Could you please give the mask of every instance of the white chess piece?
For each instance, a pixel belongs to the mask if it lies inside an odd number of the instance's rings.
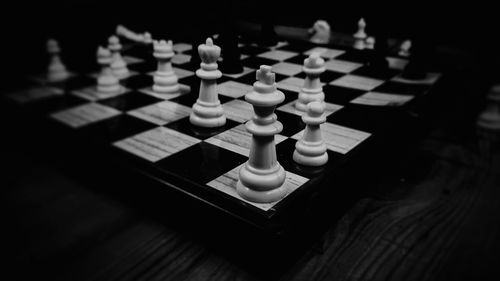
[[[410,55],[410,50],[412,46],[412,44],[411,40],[406,40],[401,43],[398,54],[403,57],[409,57]]]
[[[309,33],[313,35],[310,39],[311,42],[319,44],[325,44],[329,43],[330,39],[330,25],[324,20],[317,20],[314,24],[312,28],[309,29]]]
[[[112,60],[112,56],[111,52],[107,49],[100,46],[99,45],[97,53],[97,61],[101,68],[101,72],[97,80],[97,91],[104,94],[115,94],[121,91],[121,87],[118,78],[114,76],[110,66]]]
[[[201,80],[199,96],[196,102],[193,106],[190,116],[190,123],[197,126],[206,127],[218,127],[223,126],[226,122],[226,118],[218,96],[216,79],[220,78],[223,74],[218,69],[217,61],[220,55],[221,50],[219,46],[213,44],[212,38],[207,38],[206,43],[198,46],[198,52],[201,58],[201,68],[196,71],[196,74]]]
[[[47,51],[50,57],[50,61],[48,67],[47,78],[49,82],[59,82],[67,79],[70,75],[62,61],[59,55],[61,51],[59,45],[57,41],[53,39],[49,39],[47,42]]]
[[[295,104],[296,109],[301,111],[305,111],[308,103],[314,101],[318,101],[323,102],[325,97],[320,80],[320,76],[325,70],[325,63],[324,59],[320,57],[319,53],[314,52],[307,58],[304,61],[303,71],[306,73],[306,77],[304,81],[304,84],[298,96],[298,100]]]
[[[357,32],[353,35],[355,41],[354,42],[354,46],[352,46],[356,49],[361,50],[365,49],[365,40],[367,36],[367,35],[365,32],[366,24],[363,18],[361,18],[358,22],[358,28]]]
[[[324,113],[325,108],[324,103],[317,101],[313,101],[307,105],[307,112],[301,117],[306,126],[303,136],[296,144],[293,156],[294,161],[300,164],[308,166],[321,166],[327,163],[328,159],[327,148],[322,137],[320,125],[326,121]]]
[[[171,60],[174,55],[173,46],[172,41],[160,40],[162,41],[154,41],[154,49],[153,56],[157,59],[158,63],[157,71],[154,74],[154,79],[153,91],[157,93],[164,94],[175,94],[179,93],[179,89],[178,78],[173,69],[171,64]]]
[[[367,37],[365,41],[365,45],[366,49],[374,49],[375,47],[375,38],[372,36],[368,36],[370,37]]]
[[[500,130],[500,84],[499,84],[492,87],[487,97],[487,102],[486,109],[482,112],[480,114],[477,121],[477,125],[485,129],[492,130]]]
[[[253,202],[266,203],[278,201],[286,195],[288,191],[285,184],[286,172],[277,160],[275,140],[274,136],[282,131],[283,127],[281,122],[277,121],[277,117],[274,111],[277,105],[284,101],[284,94],[276,88],[275,78],[275,74],[271,72],[271,67],[263,65],[257,71],[257,80],[253,85],[253,91],[245,95],[245,100],[253,106],[255,114],[252,120],[248,121],[245,126],[248,132],[252,133],[252,139],[248,161],[242,166],[239,172],[239,180],[237,184],[237,191],[240,196],[245,199]]]
[[[121,55],[122,46],[117,36],[114,35],[108,38],[108,48],[112,53],[113,59],[111,64],[111,68],[113,72],[117,78],[122,79],[127,78],[129,75],[129,71],[126,63]]]

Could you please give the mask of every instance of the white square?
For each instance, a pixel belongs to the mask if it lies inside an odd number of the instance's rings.
[[[235,79],[243,76],[256,70],[254,69],[246,67],[243,67],[243,72],[234,74],[230,74],[224,73],[222,74],[228,77],[234,78]]]
[[[362,65],[363,64],[343,60],[339,60],[334,59],[327,61],[325,64],[325,68],[329,70],[344,73],[349,73],[361,67]]]
[[[270,209],[283,199],[270,203],[257,203],[246,200],[239,196],[236,190],[236,186],[239,178],[239,170],[245,164],[242,164],[227,173],[206,184],[212,187],[231,196],[254,206],[267,212]],[[290,172],[286,171],[286,177],[284,185],[287,190],[285,197],[307,182],[308,179]]]
[[[389,68],[394,69],[403,70],[408,63],[409,62],[408,59],[404,59],[395,57],[387,57],[387,58],[389,64]]]
[[[133,64],[139,63],[145,61],[142,59],[130,56],[123,56],[123,59],[128,65]]]
[[[253,117],[254,113],[252,105],[247,102],[242,100],[236,99],[223,104],[222,105],[225,114],[227,118],[231,119],[240,123],[243,123],[249,120]]]
[[[118,92],[114,93],[103,93],[98,91],[95,85],[81,89],[72,91],[71,93],[76,96],[86,99],[90,101],[95,101],[108,98],[114,97],[125,94],[125,93],[129,92],[129,89],[123,86],[121,86],[121,88]]]
[[[345,51],[336,49],[321,47],[314,47],[303,54],[310,55],[313,53],[318,53],[321,57],[329,59],[331,59],[341,55],[345,53]]]
[[[9,93],[7,97],[19,103],[25,103],[42,99],[54,96],[60,96],[64,94],[64,90],[59,88],[53,87],[47,87],[44,86],[40,87],[33,87]]]
[[[342,154],[345,154],[358,145],[370,136],[372,135],[369,133],[334,124],[328,122],[321,125],[321,130],[323,137],[323,139],[328,149]],[[291,137],[298,140],[301,139],[304,132],[304,130]]]
[[[102,120],[107,119],[120,114],[121,112],[113,108],[105,106],[100,104],[94,103],[88,103],[86,104],[56,112],[51,114],[50,117],[59,121],[69,126],[74,128],[78,128]]]
[[[414,96],[408,95],[389,94],[385,93],[375,92],[369,92],[360,96],[355,99],[350,101],[351,103],[358,104],[378,106],[399,106],[403,105],[408,102],[414,98]]]
[[[276,73],[285,75],[290,76],[292,76],[302,72],[302,65],[295,64],[286,62],[279,62],[281,63],[274,64],[272,67],[272,71]]]
[[[173,55],[171,62],[174,64],[183,64],[189,62],[191,60],[191,56],[186,54],[180,53]]]
[[[158,103],[139,108],[131,111],[128,111],[127,114],[150,122],[160,126],[167,124],[185,117],[190,115],[191,111],[191,108],[180,104],[169,101],[163,101]]]
[[[296,100],[292,101],[279,107],[276,109],[278,110],[300,116],[304,115],[305,113],[304,111],[300,111],[296,109],[295,104],[298,101]],[[341,109],[343,106],[335,104],[329,103],[325,103],[325,116],[331,115],[333,113]]]
[[[290,91],[296,92],[300,92],[300,91],[304,84],[304,80],[306,79],[295,77],[290,77],[277,82],[277,86],[278,88]]]
[[[227,96],[234,98],[238,98],[245,95],[253,90],[253,87],[249,85],[238,82],[232,81],[227,81],[218,85],[218,93],[222,95]]]
[[[278,50],[270,50],[272,51],[265,52],[258,55],[256,56],[260,57],[275,60],[279,61],[283,61],[289,58],[293,57],[297,55],[297,53],[292,52],[288,51]]]
[[[173,45],[173,50],[176,52],[182,52],[187,51],[192,49],[192,45],[191,44],[183,43],[177,43]]]
[[[173,130],[163,127],[159,127],[113,143],[113,145],[147,160],[153,162],[155,162],[200,142],[200,140]]]
[[[154,92],[151,86],[146,88],[140,89],[139,92],[142,93],[161,99],[165,100],[169,100],[180,96],[184,94],[190,93],[190,87],[186,85],[182,84],[178,84],[180,89],[179,93],[168,94],[158,93]]]
[[[181,68],[173,67],[174,72],[177,76],[179,80],[180,79],[194,75],[195,73],[191,71],[182,69]]]
[[[382,84],[384,83],[384,81],[379,79],[372,78],[361,76],[348,74],[348,75],[343,76],[331,82],[332,83],[329,84],[348,88],[352,88],[361,90],[370,91]]]

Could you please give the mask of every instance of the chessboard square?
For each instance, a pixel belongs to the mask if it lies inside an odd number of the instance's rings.
[[[29,104],[30,107],[29,110],[36,114],[45,115],[58,111],[60,111],[78,106],[84,104],[88,103],[88,101],[84,99],[71,95],[61,95],[59,96],[54,96],[49,98],[37,100]]]
[[[392,81],[387,81],[381,85],[373,90],[374,91],[379,92],[396,94],[405,95],[420,95],[424,93],[429,90],[430,86],[429,85],[421,84],[404,83]]]
[[[254,45],[244,45],[239,48],[240,52],[243,54],[251,55],[255,55],[269,51],[269,48],[262,47]]]
[[[97,101],[103,99],[114,97],[125,94],[129,92],[129,89],[123,86],[122,86],[120,90],[114,93],[103,93],[98,91],[96,86],[91,86],[82,89],[71,91],[70,93],[74,95],[85,99],[91,101]]]
[[[334,71],[342,73],[349,73],[363,66],[361,65],[363,64],[354,62],[336,59],[328,60],[325,64],[325,68],[328,70]]]
[[[173,56],[171,61],[173,65],[174,64],[183,64],[191,61],[191,55],[184,54],[182,53],[178,53]]]
[[[336,58],[336,59],[358,63],[364,64],[368,62],[369,58],[369,53],[364,50],[349,50],[349,51],[342,54],[337,57]]]
[[[64,84],[70,79],[76,76],[78,74],[71,72],[69,72],[67,77],[59,81],[49,81],[47,74],[48,73],[43,73],[31,76],[28,77],[28,79],[40,84],[46,85],[48,84],[54,86],[61,86]]]
[[[334,86],[335,85],[326,85],[322,88],[325,94],[325,102],[337,104],[342,105],[349,103],[349,101],[365,93],[365,91],[350,88]]]
[[[244,65],[243,70],[241,73],[232,74],[224,73],[223,71],[223,75],[228,77],[233,78],[235,79],[243,76],[248,74],[252,72],[256,72],[254,71],[256,70],[248,67],[246,67]]]
[[[351,101],[351,103],[358,104],[377,106],[400,106],[405,104],[414,98],[414,96],[383,93],[377,92],[369,92]]]
[[[168,94],[158,93],[154,91],[153,91],[152,87],[147,87],[139,90],[138,92],[155,97],[156,98],[164,100],[170,100],[189,93],[191,92],[191,90],[189,86],[183,84],[179,84],[180,91],[177,93]]]
[[[123,60],[129,65],[130,65],[143,62],[145,60],[136,57],[125,55],[127,56],[123,56]]]
[[[191,137],[170,129],[163,127],[158,127],[151,130],[114,142],[113,145],[138,156],[152,162],[155,162],[176,153],[200,142],[200,140]]]
[[[293,42],[293,44],[289,44],[279,47],[278,48],[278,49],[283,50],[299,53],[301,53],[306,52],[306,51],[311,49],[315,44],[304,41],[299,41],[301,42]]]
[[[236,190],[236,186],[238,182],[239,178],[239,171],[243,165],[240,165],[219,177],[214,180],[210,181],[207,185],[227,194],[242,201],[246,203],[254,206],[262,210],[267,211],[272,208],[287,196],[305,184],[308,180],[308,179],[288,171],[286,173],[286,177],[284,185],[287,191],[285,197],[277,201],[270,203],[257,203],[246,200],[239,196]]]
[[[366,132],[342,126],[327,122],[321,125],[321,130],[327,149],[343,154],[347,153],[366,139],[372,135]],[[302,138],[304,130],[291,137],[298,140]]]
[[[374,78],[384,80],[388,80],[398,74],[399,70],[397,70],[389,68],[382,69],[375,67],[371,67],[366,65],[357,69],[350,74],[352,74],[365,77]]]
[[[288,78],[287,78],[278,82],[277,83],[277,88],[295,92],[299,93],[304,84],[304,81],[305,79],[297,77],[290,77]]]
[[[277,110],[283,111],[286,112],[300,116],[302,116],[306,113],[303,111],[297,110],[295,106],[296,101],[298,100],[294,100],[277,108]],[[343,107],[343,106],[335,104],[329,103],[325,103],[325,116],[327,116],[335,112]]]
[[[267,52],[259,54],[258,56],[261,57],[279,61],[283,61],[289,58],[293,57],[297,55],[297,53],[292,52],[288,51],[278,50],[272,50]]]
[[[387,61],[388,59],[389,67],[392,69],[402,70],[405,68],[409,61],[406,59],[395,57],[386,57]]]
[[[251,56],[243,60],[242,61],[243,65],[253,69],[259,69],[261,65],[272,65],[276,63],[276,61],[274,60],[269,59],[260,57],[253,57]]]
[[[97,102],[117,109],[121,111],[126,111],[141,107],[159,102],[161,100],[152,96],[142,94],[136,91],[134,91],[126,94],[111,98],[100,100]]]
[[[332,59],[341,55],[345,53],[345,51],[343,50],[329,48],[321,47],[314,47],[303,54],[310,55],[313,53],[318,53],[321,57],[329,59]]]
[[[169,99],[173,102],[175,102],[186,106],[191,107],[197,102],[199,96],[198,92],[192,92],[192,91],[187,94],[182,94],[175,98]],[[221,104],[223,104],[232,100],[233,100],[233,98],[222,95],[218,95],[218,98]]]
[[[283,125],[283,130],[279,133],[282,135],[289,137],[297,133],[305,128],[305,125],[302,120],[300,116],[279,110],[276,110],[275,113],[277,115],[278,119]]]
[[[324,84],[336,79],[337,79],[345,75],[344,73],[336,72],[327,70],[322,73],[321,73],[320,77],[321,85],[325,85]],[[301,72],[294,76],[296,77],[303,78],[305,79],[307,75],[306,74],[305,72]]]
[[[154,104],[143,107],[127,112],[127,114],[147,121],[155,124],[161,126],[188,116],[191,112],[191,108],[180,104],[169,101],[163,101]]]
[[[308,56],[307,55],[299,54],[295,56],[285,60],[283,61],[287,62],[302,65],[304,64],[304,60],[308,58]]]
[[[244,100],[236,99],[223,104],[224,113],[226,114],[226,117],[240,123],[243,123],[249,120],[253,117],[254,113],[252,105],[245,101]]]
[[[253,87],[250,85],[234,81],[227,81],[218,85],[218,93],[221,95],[228,96],[233,98],[237,98],[243,96],[248,93],[252,91],[253,91]]]
[[[169,123],[164,126],[169,128],[198,139],[204,140],[214,136],[234,127],[241,124],[230,119],[226,119],[225,125],[219,127],[213,128],[200,127],[190,123],[189,117],[185,117],[178,120],[174,122]]]
[[[361,90],[370,91],[372,90],[383,83],[384,83],[384,81],[379,79],[372,78],[355,75],[348,74],[344,76],[331,82],[328,84],[344,87],[357,89]]]
[[[143,62],[130,65],[129,69],[135,71],[139,73],[149,73],[155,71],[157,68],[157,64],[156,62],[152,60],[148,60]]]
[[[132,136],[137,134],[151,129],[155,127],[155,125],[128,115],[120,114],[120,115],[98,122],[93,123],[81,129],[81,132],[88,137],[101,143],[105,143],[106,145],[117,140]]]
[[[65,81],[64,86],[64,87],[66,91],[78,89],[90,86],[96,84],[96,79],[86,76],[75,76]]]
[[[176,43],[172,45],[174,52],[184,52],[192,49],[192,45],[187,43]]]
[[[166,157],[154,164],[160,171],[164,171],[170,175],[173,174],[188,179],[192,182],[205,186],[206,183],[215,179],[246,161],[247,157],[238,154],[214,145],[204,142],[200,142],[168,157]]]
[[[279,74],[290,76],[292,76],[301,72],[302,70],[302,65],[295,64],[286,62],[281,62],[276,64],[272,65],[272,71]]]
[[[110,107],[95,103],[89,103],[82,105],[56,112],[51,114],[50,117],[71,127],[75,128],[79,128],[83,126],[115,116],[120,114],[120,111]]]
[[[245,125],[241,124],[222,133],[214,136],[204,141],[212,144],[226,149],[235,152],[244,156],[248,157],[250,150],[251,143],[252,139],[252,135],[246,129]],[[275,144],[278,144],[288,138],[278,133],[275,137]]]
[[[179,80],[180,79],[187,77],[192,76],[195,74],[193,71],[191,71],[176,67],[172,67],[174,71],[174,72],[177,76]]]
[[[398,75],[391,79],[393,81],[402,83],[420,85],[433,85],[438,81],[441,76],[441,73],[433,72],[428,72],[425,78],[424,79],[412,80],[404,78],[403,78],[401,74]]]
[[[147,87],[153,85],[153,77],[149,75],[144,74],[140,74],[129,78],[122,81],[122,85],[123,83],[127,88],[134,89],[138,89]]]
[[[26,103],[55,96],[60,96],[64,94],[64,90],[59,88],[42,86],[43,87],[32,87],[18,91],[12,92],[6,95],[8,98],[13,100],[18,103]]]

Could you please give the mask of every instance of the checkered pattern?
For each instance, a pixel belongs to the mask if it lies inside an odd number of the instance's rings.
[[[244,95],[250,91],[255,80],[255,71],[262,64],[271,65],[276,75],[277,87],[285,93],[285,101],[276,108],[276,115],[285,128],[276,138],[278,160],[287,171],[287,182],[291,193],[305,185],[318,174],[311,174],[293,162],[292,157],[295,142],[302,134],[305,126],[301,119],[301,112],[295,110],[294,104],[306,76],[302,69],[304,58],[316,51],[326,60],[326,70],[321,77],[325,95],[327,123],[322,126],[330,161],[323,169],[325,173],[349,157],[352,151],[362,146],[373,136],[381,133],[378,123],[391,122],[378,113],[382,106],[401,106],[410,102],[413,98],[426,93],[439,79],[440,74],[435,73],[423,81],[405,81],[399,74],[408,60],[395,56],[388,57],[391,69],[382,73],[374,71],[366,66],[366,56],[360,51],[312,46],[307,43],[282,43],[270,49],[253,44],[239,44],[245,69],[244,73],[239,75],[224,75],[218,82],[219,97],[227,117],[226,126],[214,129],[198,128],[190,124],[189,119],[192,104],[196,101],[200,82],[195,75],[196,68],[189,64],[190,57],[195,54],[191,45],[184,43],[174,44],[175,55],[172,61],[181,85],[181,93],[173,95],[157,94],[152,89],[152,74],[157,67],[149,49],[142,46],[129,47],[124,55],[132,74],[122,82],[124,91],[110,96],[97,93],[95,85],[95,73],[73,76],[63,83],[47,86],[45,81],[37,79],[42,85],[32,87],[28,90],[9,94],[10,98],[19,103],[43,104],[43,114],[72,130],[80,130],[107,145],[127,159],[145,162],[145,166],[160,172],[162,179],[168,182],[172,177],[184,179],[183,187],[200,190],[218,198],[217,202],[228,200],[257,212],[277,211],[280,203],[266,204],[256,204],[240,199],[234,189],[237,179],[237,170],[247,159],[251,136],[245,129],[243,124],[253,117],[253,109],[244,99]]]

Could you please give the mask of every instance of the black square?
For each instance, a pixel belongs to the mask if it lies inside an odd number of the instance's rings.
[[[373,91],[387,93],[391,93],[405,95],[419,95],[424,93],[429,90],[430,87],[428,85],[405,83],[398,82],[392,81],[388,81],[375,88]]]
[[[349,104],[337,111],[327,117],[327,122],[336,124],[363,131],[374,134],[385,133],[390,133],[395,126],[396,123],[401,123],[403,119],[399,108],[389,107],[378,107],[365,105]]]
[[[305,124],[302,121],[301,116],[278,110],[275,111],[279,121],[281,122],[283,126],[283,130],[280,134],[285,136],[290,137],[301,131],[301,130],[305,128]]]
[[[247,58],[242,61],[243,65],[254,69],[260,69],[260,66],[263,65],[267,65],[271,66],[279,62],[279,61],[269,59],[260,57],[251,57]]]
[[[68,91],[86,87],[92,85],[96,84],[96,79],[91,77],[85,76],[76,76],[70,78],[66,81],[64,83],[64,88]]]
[[[129,67],[130,70],[145,74],[148,73],[152,72],[157,70],[157,62],[153,60],[149,60],[151,61],[147,61],[131,64]]]
[[[182,84],[186,85],[190,87],[190,93],[193,93],[198,94],[198,93],[200,86],[200,78],[194,75],[190,75],[192,76],[185,77],[181,79],[179,79],[179,83]]]
[[[204,140],[221,133],[236,126],[241,124],[230,119],[226,118],[226,122],[224,126],[219,127],[215,128],[207,128],[196,126],[190,123],[189,116],[170,123],[164,126],[169,128],[201,140]]]
[[[170,100],[170,101],[184,105],[190,107],[192,107],[195,102],[196,104],[197,98],[198,100],[199,95],[198,91],[194,92],[191,91],[190,93],[184,94]],[[218,98],[221,104],[223,104],[229,101],[233,100],[233,98],[222,95],[218,95]]]
[[[56,96],[41,100],[30,103],[28,105],[29,110],[38,113],[42,114],[51,113],[71,108],[89,102],[82,98],[66,93],[66,94],[60,96]]]
[[[153,164],[161,170],[165,171],[169,174],[174,174],[199,184],[204,185],[243,163],[247,160],[247,157],[205,142],[201,142],[171,155]]]
[[[145,74],[142,74],[138,75],[134,75],[128,78],[121,81],[125,87],[132,89],[139,89],[154,85],[153,84],[153,76]]]
[[[291,51],[293,52],[302,53],[307,51],[313,48],[315,45],[311,43],[305,42],[299,41],[301,42],[290,42],[290,44],[288,44],[277,49],[280,50]],[[302,61],[300,64],[301,64],[304,62]]]
[[[320,77],[320,81],[324,83],[327,83],[339,78],[345,75],[346,74],[338,72],[327,70],[321,74]],[[295,77],[297,77],[305,79],[306,78],[306,74],[305,72],[301,72],[295,75]]]
[[[366,93],[366,91],[355,89],[343,87],[332,85],[324,85],[323,90],[325,94],[325,101],[329,103],[339,104],[340,105],[344,105],[348,103],[352,100],[365,93]]]
[[[148,105],[156,103],[161,101],[161,99],[135,91],[107,99],[100,100],[97,102],[117,109],[121,111],[127,111]]]
[[[282,89],[278,89],[281,91],[285,94],[285,99],[282,103],[278,105],[278,107],[282,105],[290,102],[294,100],[298,99],[298,92],[291,91]]]
[[[112,142],[129,137],[156,127],[156,125],[125,114],[122,114],[115,117],[110,118],[96,123],[91,124],[81,129],[81,132],[97,141]]]
[[[285,62],[287,62],[302,65],[304,64],[304,60],[309,57],[306,55],[300,54],[298,55],[285,60]]]
[[[336,57],[335,59],[348,61],[353,62],[361,63],[364,64],[368,62],[369,60],[369,54],[365,51],[356,50],[350,49],[352,50],[349,50],[343,54]]]
[[[255,55],[263,53],[269,51],[269,49],[264,47],[256,46],[246,45],[239,48],[239,49],[242,54],[253,55]]]
[[[365,66],[358,68],[350,74],[354,74],[362,76],[374,78],[378,79],[387,80],[393,77],[397,74],[399,73],[399,71],[394,69],[386,68],[379,68],[365,65]]]

